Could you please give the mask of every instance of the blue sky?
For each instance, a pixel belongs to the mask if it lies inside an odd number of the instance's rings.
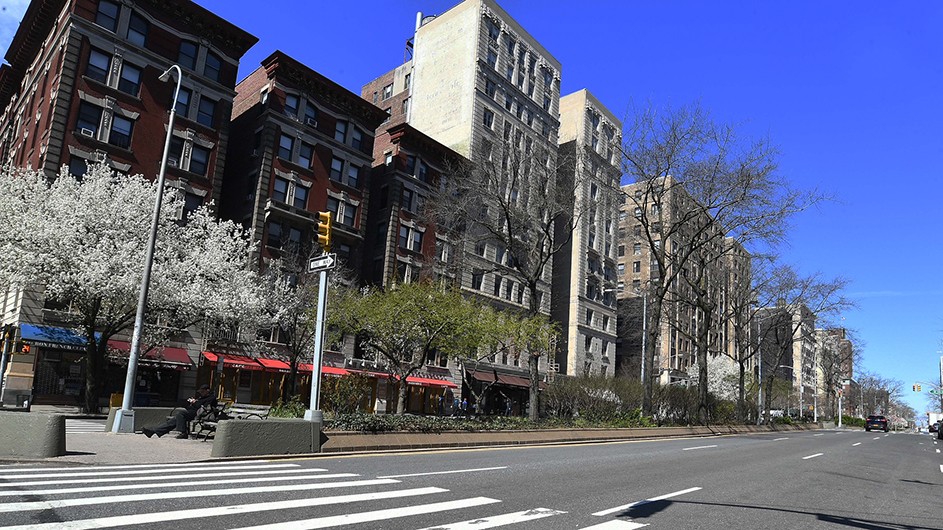
[[[698,101],[719,121],[734,124],[745,135],[767,137],[782,150],[780,171],[801,188],[818,188],[836,199],[795,217],[790,243],[782,257],[805,272],[850,279],[849,294],[860,306],[844,315],[844,324],[863,340],[864,369],[904,382],[904,398],[919,412],[926,411],[926,396],[911,393],[914,381],[939,381],[943,331],[942,286],[936,272],[943,262],[940,214],[943,105],[943,65],[939,35],[943,4],[934,2],[899,4],[869,1],[854,4],[809,2],[657,2],[534,0],[504,0],[500,5],[562,63],[562,94],[587,87],[618,116],[626,116],[631,106],[683,105]],[[243,57],[240,79],[278,48],[359,95],[360,86],[401,63],[418,12],[437,15],[455,4],[457,0],[362,0],[358,2],[269,0],[263,9],[247,1],[197,0],[203,6],[260,38],[260,42]],[[0,46],[5,50],[27,2],[0,0]]]

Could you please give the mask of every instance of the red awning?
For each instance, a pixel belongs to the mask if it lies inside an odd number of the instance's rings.
[[[139,362],[143,365],[162,366],[167,366],[182,370],[186,370],[192,368],[192,362],[186,349],[171,347],[156,347],[144,352],[139,358]],[[130,343],[125,341],[109,340],[107,345],[112,351],[114,357],[119,357],[126,360],[130,350]]]
[[[436,386],[453,388],[457,388],[457,385],[448,380],[427,378],[411,376],[407,378],[407,383],[409,384],[421,386]]]
[[[491,383],[495,381],[495,374],[492,372],[479,372],[471,372],[472,377],[477,380],[482,382]]]
[[[471,376],[477,380],[486,383],[495,383],[501,385],[529,388],[529,378],[505,374],[498,373],[496,381],[494,372],[488,372],[482,371],[480,372],[471,372]],[[538,386],[541,390],[546,387],[546,384],[541,381],[538,382]]]
[[[254,359],[259,363],[265,368],[265,371],[290,372],[290,365],[283,361],[277,359],[261,358],[262,357]]]
[[[209,352],[201,352],[205,358],[212,362],[218,362],[219,359],[222,359],[224,366],[234,367],[233,368],[257,371],[261,371],[265,368],[253,358],[240,355]]]
[[[321,370],[321,375],[329,375],[342,376],[347,375],[351,372],[345,369],[327,365],[322,365]],[[299,371],[307,372],[309,373],[313,372],[313,365],[309,363],[299,363]]]

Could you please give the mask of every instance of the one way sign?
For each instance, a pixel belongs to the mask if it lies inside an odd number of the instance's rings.
[[[336,264],[336,254],[332,253],[330,254],[326,254],[310,259],[308,265],[308,273],[317,272],[334,268]]]

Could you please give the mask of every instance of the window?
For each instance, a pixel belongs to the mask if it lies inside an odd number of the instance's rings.
[[[131,42],[144,48],[150,24],[139,14],[133,11],[130,18],[127,34],[127,39]]]
[[[174,109],[177,114],[182,117],[187,117],[189,112],[189,107],[192,94],[191,90],[183,87],[181,87],[178,93],[177,101],[176,101]]]
[[[342,181],[343,164],[343,160],[336,157],[332,159],[330,173],[330,179],[340,182]]]
[[[418,167],[417,178],[422,182],[428,182],[428,166],[424,161],[419,161]]]
[[[279,140],[278,157],[287,160],[291,160],[293,150],[294,146],[294,138],[291,137],[285,134],[282,134]]]
[[[609,328],[610,317],[607,315],[603,315],[602,318],[602,329],[606,332]],[[605,356],[606,347],[607,343],[608,342],[604,341],[604,346],[603,350]]]
[[[282,229],[281,223],[274,221],[270,221],[268,224],[268,232],[266,244],[271,247],[281,247]]]
[[[336,123],[334,137],[336,141],[343,143],[346,141],[347,127],[348,125],[346,121],[338,120]]]
[[[198,48],[196,43],[189,41],[181,41],[178,57],[178,64],[183,67],[193,70],[196,70]]]
[[[298,159],[298,164],[306,168],[310,168],[312,164],[313,160],[313,146],[302,141],[300,144]]]
[[[86,69],[85,75],[102,83],[107,83],[107,78],[110,68],[111,56],[94,48],[90,50],[88,65]]]
[[[618,250],[618,256],[622,257],[623,256],[625,255],[625,246],[623,245],[619,245]]]
[[[83,178],[86,173],[88,168],[86,160],[80,157],[71,156],[69,162],[69,174],[79,180]]]
[[[404,78],[404,88],[409,89],[411,85],[411,74],[406,74]]]
[[[290,94],[286,94],[284,110],[287,115],[294,117],[298,117],[299,100],[298,96]]]
[[[193,173],[205,176],[207,174],[210,154],[210,149],[199,145],[193,144],[191,152],[191,156],[189,166],[189,171]]]
[[[594,312],[593,310],[587,308],[586,312],[585,323],[587,326],[591,326],[593,324]]]
[[[316,127],[317,123],[317,109],[313,103],[309,99],[306,103],[304,114],[305,118],[305,122],[307,125]]]
[[[624,274],[625,270],[625,264],[623,263],[619,263],[617,266],[618,273],[620,274]]]
[[[133,128],[133,121],[122,116],[114,115],[112,119],[112,125],[109,139],[109,143],[118,147],[128,149],[130,145]]]
[[[496,83],[490,79],[486,79],[485,92],[490,98],[494,98],[496,91]]]
[[[641,255],[641,244],[636,242],[633,246],[633,254],[636,255]]]
[[[640,273],[641,271],[641,262],[639,261],[634,261],[633,264],[633,273]]]
[[[355,127],[352,132],[352,137],[351,144],[355,149],[362,150],[364,146],[363,139],[363,132],[359,129]]]
[[[344,203],[343,214],[341,218],[341,223],[349,227],[353,227],[355,219],[357,207],[353,205],[348,203]]]
[[[553,78],[552,72],[546,68],[543,72],[544,84],[545,91],[549,92],[552,88]]]
[[[346,185],[353,187],[357,187],[359,181],[359,177],[360,167],[351,164],[348,166],[347,179]]]
[[[498,58],[497,53],[493,50],[488,50],[487,57],[486,61],[491,68],[496,69],[496,63]]]
[[[120,77],[118,83],[118,89],[126,93],[136,96],[137,97],[141,81],[141,69],[131,64],[125,62],[122,64]]]
[[[274,181],[272,197],[275,200],[283,203],[287,203],[288,190],[289,186],[289,181],[282,178],[276,177]]]
[[[492,41],[497,41],[500,34],[500,29],[495,22],[489,19],[486,22],[489,38]]]
[[[384,100],[389,98],[392,97],[393,93],[393,87],[392,83],[383,87],[382,94],[382,99]]]
[[[641,228],[642,228],[641,225],[635,225],[633,229],[633,232],[634,236],[641,236],[642,231]]]
[[[499,296],[500,294],[501,286],[503,279],[501,276],[496,275],[494,281],[493,288],[493,292],[494,296]]]
[[[295,185],[294,190],[294,194],[292,204],[295,207],[301,209],[306,209],[309,190],[304,187]]]
[[[198,109],[197,118],[197,122],[211,128],[214,126],[215,117],[215,113],[217,102],[205,97],[201,97]]]
[[[479,269],[474,269],[472,273],[471,281],[472,289],[477,290],[481,290],[483,284],[484,272]]]
[[[172,167],[181,167],[183,158],[184,142],[182,138],[176,136],[172,136],[170,142],[168,154],[168,165]]]
[[[506,42],[509,55],[513,56],[516,43],[514,39],[509,37]]]
[[[117,30],[118,19],[120,9],[117,3],[107,0],[100,0],[96,17],[96,24],[113,32]]]
[[[220,81],[220,76],[222,65],[222,61],[219,56],[211,52],[207,52],[204,64],[204,76],[215,81]]]
[[[414,191],[408,188],[403,187],[401,197],[401,208],[406,209],[404,210],[412,211],[413,205]]]
[[[584,336],[584,348],[587,352],[591,351],[592,347],[592,340],[593,340],[591,336]]]
[[[483,125],[490,130],[493,126],[494,118],[494,112],[489,109],[484,109],[483,118]]]
[[[506,68],[506,72],[505,76],[508,81],[512,81],[513,79],[514,68],[513,64],[508,64]]]

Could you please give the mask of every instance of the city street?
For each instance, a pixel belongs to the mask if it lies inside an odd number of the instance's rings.
[[[0,528],[111,528],[179,526],[189,528],[325,528],[341,526],[376,529],[547,528],[623,530],[646,527],[657,529],[778,528],[942,529],[940,490],[943,485],[943,445],[928,435],[829,430],[725,437],[649,441],[291,459],[135,465],[130,454],[126,466],[0,465]]]

